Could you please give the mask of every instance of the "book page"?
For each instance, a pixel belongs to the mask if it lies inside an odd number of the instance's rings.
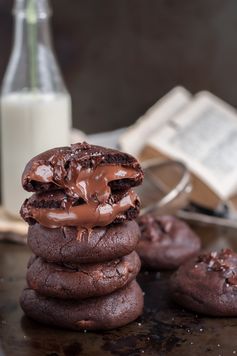
[[[229,199],[237,190],[237,113],[234,109],[210,93],[203,92],[196,95],[191,103],[170,123],[154,134],[148,141],[148,145],[171,157],[184,161],[193,173],[206,183],[221,199]]]
[[[182,87],[176,87],[154,104],[142,117],[138,119],[136,123],[128,128],[119,138],[119,145],[122,150],[131,154],[137,157],[144,146],[148,138],[157,130],[169,121],[189,103],[191,99],[191,94],[187,90]]]

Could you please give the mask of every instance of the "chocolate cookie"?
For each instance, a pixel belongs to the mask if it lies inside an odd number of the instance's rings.
[[[127,192],[113,194],[106,203],[103,204],[90,202],[86,204],[82,199],[70,198],[62,191],[58,190],[57,191],[47,192],[34,194],[22,204],[21,215],[25,221],[32,225],[37,222],[46,227],[53,228],[64,226],[73,226],[90,227],[105,226],[111,224],[112,222],[117,223],[127,220],[131,220],[136,218],[140,209],[140,202],[136,193],[131,190]]]
[[[26,276],[29,287],[33,289],[40,294],[46,296],[64,299],[82,299],[109,294],[123,287],[131,282],[136,276],[140,269],[140,259],[135,251],[130,254],[119,259],[108,262],[93,264],[78,264],[74,265],[70,264],[59,265],[45,262],[41,257],[33,257],[30,259]]]
[[[121,327],[133,321],[139,316],[141,315],[143,307],[143,295],[141,290],[136,281],[134,281],[124,288],[120,289],[113,293],[102,297],[91,298],[80,301],[70,300],[62,300],[54,298],[48,298],[41,296],[31,289],[25,289],[22,293],[20,302],[23,309],[27,316],[42,323],[75,330],[106,330]]]
[[[68,196],[80,198],[81,197],[86,201],[89,197],[90,193],[94,194],[93,190],[97,185],[96,194],[98,201],[104,200],[106,194],[115,191],[127,190],[142,183],[143,173],[141,167],[136,159],[128,154],[119,151],[97,146],[91,145],[84,142],[71,145],[70,147],[65,147],[55,148],[42,153],[32,159],[27,165],[22,176],[22,183],[25,190],[32,192],[39,192],[48,190],[59,189],[65,190]]]
[[[213,316],[237,316],[237,254],[228,249],[226,249],[219,252],[213,252],[194,258],[183,265],[175,272],[170,281],[172,298],[179,304],[195,312]]]
[[[141,238],[136,249],[144,265],[149,268],[156,269],[175,269],[178,267],[189,258],[197,254],[200,249],[200,239],[189,227],[186,223],[172,216],[167,216],[155,217],[150,214],[147,214],[140,217],[138,220],[141,232]]]
[[[95,228],[91,230],[80,230],[80,228],[70,227],[52,229],[46,228],[38,224],[33,225],[29,227],[28,238],[28,244],[35,255],[40,256],[49,262],[64,263],[91,263],[107,261],[121,257],[130,253],[135,249],[138,240],[140,236],[140,231],[136,221],[128,221],[123,223],[99,228]]]

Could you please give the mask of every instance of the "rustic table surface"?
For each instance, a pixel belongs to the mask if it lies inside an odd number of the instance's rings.
[[[184,310],[174,305],[169,299],[168,288],[169,274],[144,271],[141,272],[138,279],[145,293],[145,309],[142,318],[131,324],[120,329],[108,332],[89,332],[85,333],[62,330],[41,325],[25,317],[18,303],[20,293],[25,283],[26,264],[30,254],[29,249],[25,246],[1,241],[0,246],[0,355],[18,356],[25,355],[29,356],[40,355],[54,356],[61,355],[72,356],[77,355],[88,356],[111,355],[177,355],[188,356],[193,355],[198,356],[209,355],[222,356],[237,355],[237,318],[207,318]],[[204,247],[210,249],[218,249],[224,247],[231,247],[237,249],[237,231],[233,230],[207,226],[196,226],[195,229],[202,239]]]

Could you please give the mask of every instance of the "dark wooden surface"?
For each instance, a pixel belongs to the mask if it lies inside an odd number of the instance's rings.
[[[1,242],[0,247],[0,355],[13,356],[40,356],[44,355],[51,356],[63,355],[68,356],[92,356],[123,355],[135,356],[139,355],[158,356],[166,356],[177,355],[188,356],[192,355],[199,356],[231,356],[237,354],[237,318],[208,318],[196,315],[180,308],[171,303],[167,289],[169,274],[163,273],[140,272],[139,281],[145,293],[145,306],[144,315],[137,321],[121,329],[108,332],[90,332],[86,333],[74,332],[43,326],[26,318],[23,314],[18,303],[18,299],[25,282],[25,274],[27,261],[30,255],[29,250],[24,246]],[[237,237],[236,231],[228,229],[220,229],[204,226],[195,228],[201,237],[205,247],[211,249],[220,248],[224,246],[233,247],[237,251]]]
[[[54,42],[59,61],[68,87],[72,95],[73,103],[74,126],[90,132],[108,130],[127,125],[135,120],[159,98],[177,84],[183,85],[194,93],[203,89],[208,89],[237,107],[237,44],[236,40],[237,28],[236,14],[237,10],[237,0],[201,0],[197,1],[183,0],[86,0],[51,0],[54,9],[53,26]],[[12,28],[10,12],[13,0],[0,0],[0,21],[1,25],[0,40],[0,78],[2,77],[10,51]]]

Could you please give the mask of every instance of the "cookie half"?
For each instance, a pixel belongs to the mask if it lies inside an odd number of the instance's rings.
[[[86,199],[83,189],[85,186],[84,182],[86,181],[88,191],[93,189],[95,181],[97,188],[95,193],[99,199],[100,193],[104,194],[103,190],[120,191],[128,190],[132,187],[139,185],[143,179],[143,173],[140,165],[136,159],[130,155],[119,151],[98,146],[92,145],[84,142],[71,145],[70,147],[62,147],[56,148],[46,151],[31,159],[29,163],[27,164],[22,176],[22,184],[24,189],[31,192],[39,192],[57,189],[66,190],[67,195],[73,197],[81,197]],[[102,192],[98,191],[100,184]]]
[[[137,282],[134,281],[127,286],[111,294],[101,297],[86,299],[82,301],[68,300],[62,300],[54,298],[47,298],[38,294],[33,290],[28,288],[24,289],[21,296],[20,303],[23,310],[27,316],[39,322],[46,324],[68,329],[79,330],[107,330],[117,328],[125,325],[135,320],[142,314],[143,306],[143,294]]]
[[[81,199],[76,199],[70,198],[62,190],[34,194],[28,199],[26,199],[21,208],[21,215],[26,222],[31,225],[37,222],[46,227],[51,228],[55,228],[63,226],[78,226],[90,228],[101,226],[106,226],[112,223],[117,223],[134,219],[138,216],[140,208],[140,202],[136,193],[131,190],[130,191],[112,195],[107,202],[103,204],[90,202],[86,203]]]

